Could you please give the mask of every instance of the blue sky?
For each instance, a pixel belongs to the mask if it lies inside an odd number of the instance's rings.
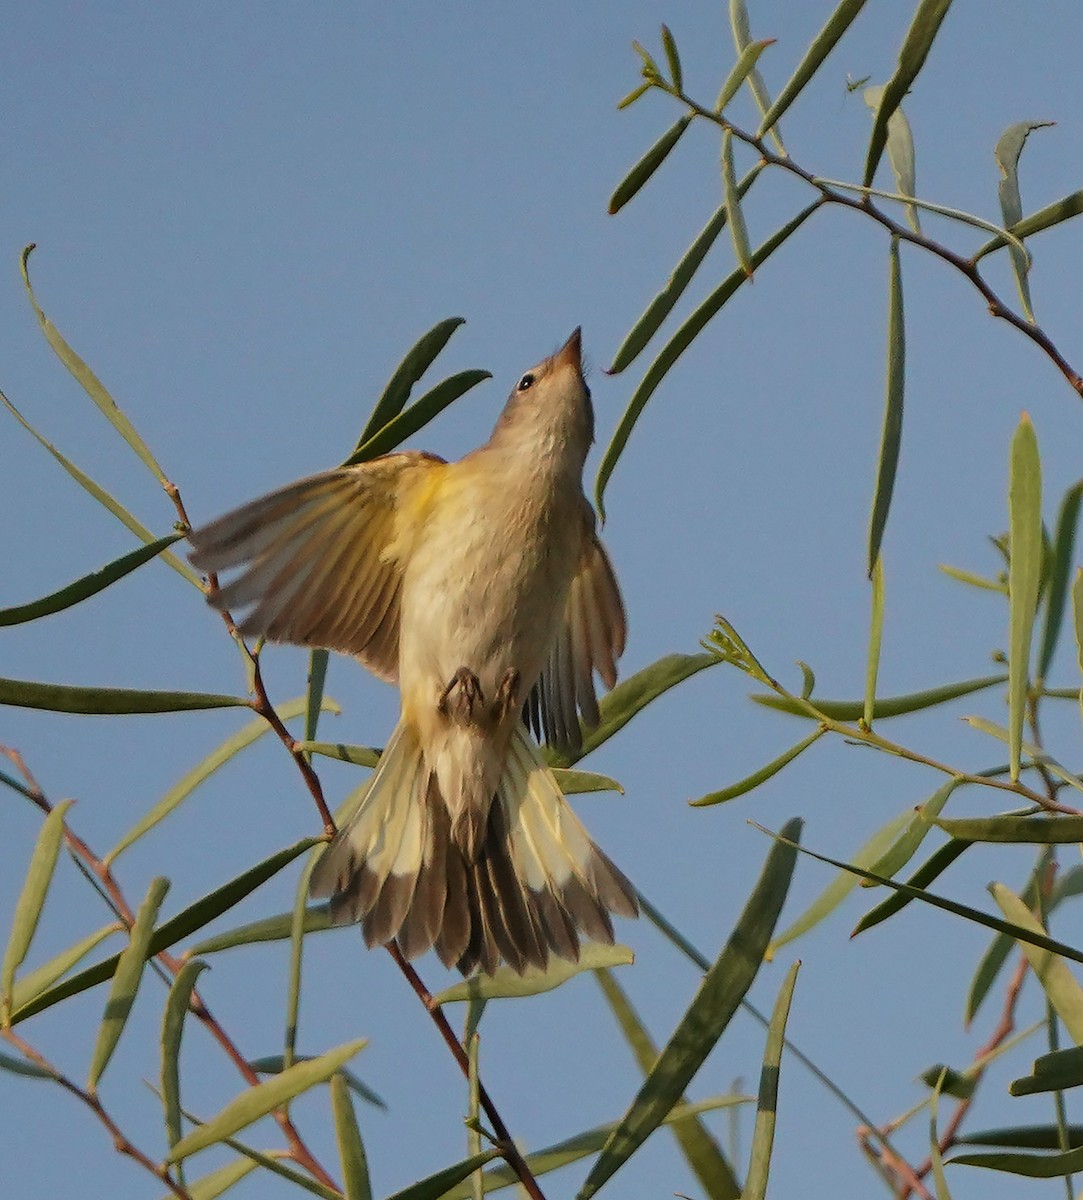
[[[710,102],[735,57],[722,4],[471,6],[42,4],[11,10],[0,57],[5,179],[0,208],[0,386],[40,429],[159,533],[175,519],[167,500],[50,353],[22,291],[17,257],[29,241],[38,299],[140,429],[198,520],[347,455],[387,377],[414,339],[446,315],[466,318],[435,370],[483,366],[494,374],[412,443],[454,457],[483,441],[514,379],[582,324],[602,448],[654,350],[614,379],[600,370],[720,199],[716,138],[694,126],[660,176],[615,219],[604,211],[614,184],[678,112],[663,96],[615,110],[639,76],[632,38],[656,48],[660,20],[673,27],[691,92]],[[857,696],[863,688],[868,599],[863,559],[883,399],[887,247],[881,231],[850,213],[824,211],[727,308],[664,381],[609,484],[605,533],[631,618],[625,675],[669,652],[692,652],[722,611],[775,673],[796,684],[796,658],[814,665],[823,695]],[[907,414],[899,481],[885,547],[888,609],[880,690],[892,694],[984,673],[1006,634],[1003,604],[948,581],[938,563],[996,571],[986,535],[1006,528],[1007,445],[1022,408],[1031,412],[1043,452],[1048,514],[1079,473],[1079,400],[1032,345],[986,313],[980,296],[940,263],[906,247]],[[627,794],[580,797],[575,806],[610,854],[708,955],[720,947],[769,849],[749,818],[774,828],[797,813],[811,847],[841,857],[940,784],[931,773],[827,743],[758,792],[723,808],[692,810],[684,802],[745,775],[799,737],[797,725],[748,703],[743,678],[717,667],[659,702],[584,765],[619,777]],[[961,1030],[962,995],[986,940],[981,931],[918,910],[850,944],[865,894],[762,972],[752,997],[768,1009],[788,963],[803,957],[790,1034],[878,1121],[921,1099],[917,1073],[938,1059],[964,1066],[995,1020]],[[916,138],[919,195],[997,220],[995,139],[1016,120],[1057,120],[1028,142],[1021,173],[1029,212],[1079,187],[1082,14],[1060,3],[1024,25],[1005,11],[952,10],[906,108]],[[361,1113],[377,1194],[384,1195],[463,1154],[462,1083],[390,962],[343,931],[310,942],[302,1017],[306,1052],[368,1035],[359,1070],[391,1108]],[[1,674],[61,682],[235,692],[245,686],[235,651],[194,590],[156,563],[79,609],[5,633]],[[634,1066],[589,978],[555,994],[493,1009],[484,1020],[483,1073],[513,1131],[531,1148],[617,1116],[638,1084]],[[4,709],[0,742],[19,748],[52,797],[77,796],[76,829],[103,852],[180,776],[243,722],[233,713],[102,721]],[[227,768],[121,862],[122,883],[134,899],[159,872],[174,879],[169,912],[316,827],[314,810],[280,749],[267,741]],[[0,606],[39,596],[131,549],[131,535],[86,497],[11,420],[0,425],[0,500],[5,512]],[[150,1179],[115,1154],[90,1116],[47,1088],[0,1074],[6,1186],[25,1200],[67,1194],[75,1177],[120,1200],[157,1194]],[[871,122],[845,78],[890,75],[910,6],[871,4],[782,126],[792,156],[831,178],[858,178]],[[809,1193],[809,1156],[833,1170],[814,1195],[868,1194],[871,1176],[852,1140],[853,1119],[790,1062],[780,1098],[776,1194]],[[255,1058],[281,1043],[286,962],[282,949],[251,949],[217,960],[206,998]],[[1065,225],[1033,241],[1035,311],[1069,361],[1083,362],[1077,302],[1083,226]],[[667,1035],[697,986],[696,974],[643,922],[620,930],[638,960],[620,976],[657,1039]],[[138,1079],[152,1076],[161,995],[150,982],[102,1092],[140,1144],[158,1146],[161,1119]],[[346,661],[333,662],[328,689],[345,710],[326,730],[342,741],[381,745],[395,718],[395,695]],[[888,732],[964,767],[988,766],[1001,753],[955,719],[971,710],[1004,719],[993,693]],[[830,6],[753,3],[753,35],[779,39],[760,62],[769,89],[779,90]],[[756,1080],[763,1033],[738,1017],[693,1086],[696,1099]],[[106,920],[73,870],[62,871],[35,954],[44,955]],[[103,998],[96,991],[28,1032],[76,1077]],[[659,1133],[612,1194],[696,1193],[671,1139]],[[945,878],[952,896],[986,908],[989,878],[1020,886],[1030,866],[1025,850],[992,851]],[[0,842],[0,914],[10,911],[38,818],[12,793]],[[1050,1119],[1041,1102],[1008,1101],[1005,1085],[1045,1047],[1036,1039],[999,1072],[975,1125]],[[190,1105],[210,1113],[237,1089],[236,1079],[194,1029]],[[755,243],[807,201],[791,179],[768,179],[746,205]],[[276,699],[303,690],[304,655],[274,648],[264,663]],[[1070,704],[1049,713],[1047,739],[1074,756],[1079,712]],[[722,238],[680,312],[732,268],[732,249]],[[825,869],[803,861],[785,920],[829,881]],[[253,896],[246,919],[287,907],[292,877]],[[325,1159],[335,1155],[317,1103],[299,1109]],[[931,219],[926,230],[967,252],[982,238]],[[237,1187],[238,1197],[287,1194],[264,1177]],[[327,768],[327,792],[340,799],[358,776]],[[958,814],[1000,807],[974,791],[958,796]],[[1015,302],[1006,260],[990,265],[993,284]],[[422,973],[435,990],[446,976],[428,961]],[[1055,682],[1077,680],[1064,652]],[[755,124],[744,96],[731,116]]]

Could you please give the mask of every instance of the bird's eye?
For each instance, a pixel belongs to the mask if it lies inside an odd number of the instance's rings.
[[[535,381],[535,376],[530,373],[526,373],[520,380],[517,386],[517,391],[524,392],[530,389],[533,385]]]

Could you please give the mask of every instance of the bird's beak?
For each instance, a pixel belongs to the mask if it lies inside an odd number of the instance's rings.
[[[581,330],[578,326],[554,357],[554,366],[570,366],[578,373],[581,369]]]

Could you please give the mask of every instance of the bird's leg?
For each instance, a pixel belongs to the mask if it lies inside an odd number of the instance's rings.
[[[497,690],[496,708],[499,723],[503,721],[511,710],[519,707],[521,703],[520,694],[521,675],[519,671],[513,668],[508,668],[501,680]]]
[[[468,668],[464,666],[458,668],[440,695],[437,707],[441,715],[450,717],[464,724],[470,723],[473,719],[475,709],[485,701],[478,677]]]

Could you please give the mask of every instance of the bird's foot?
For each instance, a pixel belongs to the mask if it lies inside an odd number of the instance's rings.
[[[476,709],[484,703],[484,696],[477,676],[468,667],[459,667],[441,693],[437,707],[441,715],[446,716],[465,724],[473,720]]]
[[[502,678],[498,687],[496,704],[499,721],[503,721],[511,710],[518,708],[521,703],[520,694],[521,676],[519,671],[513,668],[509,668]]]

